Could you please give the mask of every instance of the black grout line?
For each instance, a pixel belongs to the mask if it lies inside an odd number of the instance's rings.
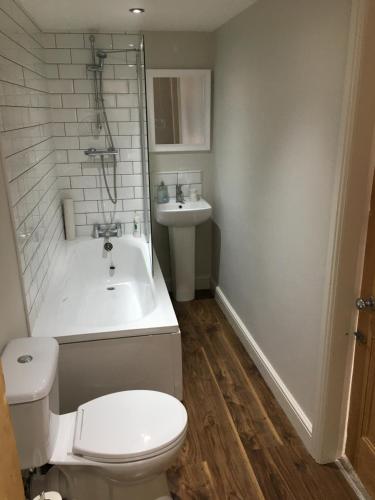
[[[37,206],[39,206],[46,194],[50,189],[54,182],[58,182],[56,177],[55,181],[51,183],[51,184],[39,200],[26,216],[23,218],[21,222],[17,225],[16,230],[17,231],[23,223],[25,223],[27,219],[31,214]],[[19,201],[20,201],[26,196],[41,182],[47,177],[54,168],[54,166],[44,174],[44,176],[40,178],[38,182],[24,195],[17,202],[13,207],[14,208],[18,205]]]
[[[32,87],[28,87],[27,85],[23,85],[13,82],[8,81],[6,80],[0,79],[0,84],[13,85],[18,87],[27,89],[32,90],[35,92],[39,92],[42,94],[46,94],[47,96],[52,95],[54,95],[48,92],[48,90],[42,90],[36,89]]]
[[[36,276],[46,256],[53,241],[57,230],[60,224],[60,220],[57,219],[51,238],[45,252],[42,257],[39,265],[35,275]],[[50,223],[46,230],[46,234],[53,223],[57,213],[61,208],[59,205],[51,218],[51,222]],[[30,307],[30,312],[31,312],[42,286],[39,288],[37,288],[37,292],[35,296],[34,300]],[[43,283],[45,277],[49,271],[50,267],[49,265],[42,279]],[[33,255],[34,256],[37,251],[42,243],[41,241]],[[26,267],[24,273],[31,263],[32,259],[31,257],[29,264]],[[48,207],[49,209],[55,199],[54,198]],[[34,278],[32,278],[30,284],[34,283]],[[43,217],[40,222],[44,219],[44,215]]]
[[[5,33],[0,29],[0,33],[13,43],[35,58],[43,64],[45,64],[45,61],[43,60],[38,56],[37,56],[32,52],[16,41],[7,34]],[[41,48],[40,50],[47,50],[42,48]]]
[[[16,176],[17,177],[11,178],[9,181],[9,185],[12,181],[13,182],[18,179],[31,170],[36,167],[50,155],[54,153],[56,151],[54,150],[51,151],[46,154],[46,155],[31,166],[29,167],[21,173]]]
[[[11,158],[16,155],[23,152],[27,151],[27,150],[44,143],[45,142],[51,139],[53,139],[53,136],[48,136],[50,137],[46,137],[46,139],[20,150],[14,153],[5,158],[7,159]]]
[[[44,122],[38,124],[21,127],[7,130],[4,130],[0,133],[4,134],[8,134],[8,133],[26,129],[34,128],[38,127],[42,127],[46,125],[49,125],[56,122]],[[12,156],[17,153],[12,153],[14,154],[8,156]],[[27,108],[26,106],[26,109],[34,109],[32,108]],[[47,108],[42,108],[45,109],[49,109]],[[1,105],[0,108],[1,110]]]

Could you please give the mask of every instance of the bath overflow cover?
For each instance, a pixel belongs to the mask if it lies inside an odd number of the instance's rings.
[[[18,357],[17,362],[23,364],[28,363],[32,361],[33,359],[33,357],[31,355],[27,354],[25,355],[21,355],[23,356]]]

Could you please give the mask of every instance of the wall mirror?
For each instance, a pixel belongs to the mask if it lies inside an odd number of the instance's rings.
[[[147,70],[147,88],[148,110],[150,142],[150,151],[157,152],[198,151],[205,151],[210,150],[210,139],[211,133],[210,129],[211,115],[211,70]]]

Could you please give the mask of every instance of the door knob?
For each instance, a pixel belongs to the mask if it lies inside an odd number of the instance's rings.
[[[356,305],[357,309],[361,311],[370,309],[370,310],[374,309],[375,305],[375,298],[372,296],[365,298],[358,298],[356,301]]]

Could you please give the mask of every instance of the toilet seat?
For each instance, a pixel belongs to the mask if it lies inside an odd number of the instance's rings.
[[[73,442],[73,453],[95,462],[112,463],[122,463],[138,461],[159,455],[177,445],[185,435],[187,423],[187,413],[182,403],[170,395],[154,391],[135,390],[115,393],[100,397],[78,407]]]

